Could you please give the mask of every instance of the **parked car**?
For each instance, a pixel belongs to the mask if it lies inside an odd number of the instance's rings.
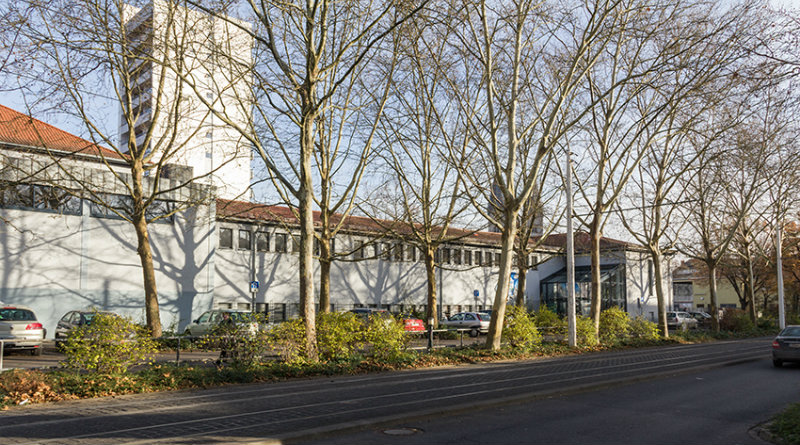
[[[711,322],[711,315],[705,312],[701,311],[694,311],[689,313],[690,315],[698,321],[698,326],[710,326]]]
[[[698,320],[693,317],[687,312],[676,311],[667,312],[667,322],[668,328],[679,329],[677,328],[685,329],[692,328],[696,328],[698,324]]]
[[[242,328],[254,335],[260,328],[256,322],[252,321],[250,312],[240,311],[229,309],[218,309],[205,312],[185,328],[184,335],[195,336],[193,337],[203,336],[208,334],[223,322],[226,313],[233,320],[232,324],[238,328]]]
[[[63,316],[58,322],[55,330],[54,337],[57,347],[69,337],[70,332],[77,328],[91,324],[92,320],[97,314],[101,314],[113,316],[117,316],[118,315],[111,312],[101,311],[70,311]]]
[[[470,312],[460,312],[440,321],[440,325],[448,327],[453,327],[459,329],[470,329],[470,336],[476,337],[481,333],[488,333],[491,317],[490,315],[484,313]]]
[[[420,319],[408,314],[402,314],[398,317],[403,321],[404,325],[404,330],[408,332],[418,332],[425,331],[426,329],[424,322]]]
[[[796,325],[791,325],[785,327],[776,337],[772,343],[772,351],[773,365],[780,368],[784,362],[800,362],[800,326]]]
[[[0,340],[3,340],[3,350],[29,350],[31,354],[37,356],[42,354],[42,343],[46,335],[46,331],[31,309],[23,306],[4,305],[0,307]]]

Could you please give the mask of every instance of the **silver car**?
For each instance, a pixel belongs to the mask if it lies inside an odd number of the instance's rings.
[[[42,343],[46,332],[41,323],[39,323],[33,311],[29,308],[20,306],[2,305],[0,308],[0,338],[3,342],[3,350],[29,350],[31,354],[37,356],[42,354]]]
[[[468,312],[461,312],[453,315],[448,318],[441,321],[439,325],[461,329],[470,329],[470,336],[476,337],[481,333],[488,333],[491,319],[490,315],[484,313]]]
[[[250,321],[250,312],[246,312],[227,309],[219,309],[205,312],[185,328],[184,335],[195,336],[201,336],[209,334],[215,328],[224,320],[224,314],[227,314],[233,320],[233,325],[250,333],[254,333],[258,331],[258,324]]]
[[[680,311],[671,311],[667,313],[667,322],[668,328],[677,329],[681,329],[696,328],[698,325],[698,320],[691,316],[689,313]]]

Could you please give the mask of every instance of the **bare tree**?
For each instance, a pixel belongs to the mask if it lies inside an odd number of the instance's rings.
[[[438,326],[438,304],[436,271],[440,266],[437,251],[448,243],[467,236],[473,232],[461,230],[451,231],[451,224],[469,210],[469,202],[462,197],[464,186],[453,163],[449,162],[448,153],[468,144],[469,136],[459,124],[463,122],[460,109],[447,100],[447,85],[445,73],[457,63],[452,54],[447,53],[446,28],[433,18],[438,13],[431,11],[419,15],[395,30],[394,36],[398,46],[396,56],[399,61],[387,104],[388,112],[378,127],[382,146],[378,153],[387,177],[379,190],[384,198],[376,200],[373,193],[361,205],[387,233],[407,244],[396,244],[393,249],[410,249],[394,253],[407,259],[415,259],[418,251],[426,272],[426,318]]]
[[[591,2],[543,2],[524,0],[455,2],[447,13],[463,18],[454,32],[450,49],[463,57],[463,67],[450,73],[451,95],[464,112],[471,142],[468,149],[455,152],[451,155],[466,167],[459,170],[466,184],[466,191],[478,211],[502,232],[498,283],[487,344],[492,349],[499,349],[508,293],[514,246],[518,236],[520,211],[537,186],[546,161],[565,133],[588,109],[579,110],[564,121],[565,110],[572,105],[578,87],[607,44],[611,30],[618,26],[627,4],[620,0],[602,0]]]
[[[206,101],[214,115],[236,130],[252,144],[268,173],[268,179],[281,199],[295,211],[300,224],[299,255],[300,312],[305,325],[305,353],[309,359],[316,360],[317,356],[313,277],[313,242],[316,236],[313,218],[313,206],[326,201],[330,196],[315,201],[314,171],[316,154],[323,147],[334,149],[335,140],[346,140],[327,136],[342,128],[332,123],[338,103],[334,101],[347,96],[347,86],[363,73],[363,63],[373,57],[379,45],[394,27],[411,17],[427,3],[399,5],[389,1],[363,1],[344,3],[322,0],[315,2],[219,2],[213,5],[192,1],[199,9],[217,15],[221,12],[244,17],[245,21],[229,20],[229,24],[247,33],[254,41],[255,66],[240,66],[240,77],[251,76],[249,94],[242,98],[236,109],[224,109]],[[328,175],[325,180],[334,181],[335,162],[330,156],[335,152],[329,151],[327,155],[316,158],[320,172]],[[347,188],[340,195],[345,209],[349,209],[361,174],[353,174]],[[254,117],[244,125],[231,118],[232,114],[251,111]],[[335,205],[329,205],[326,211],[332,211]],[[321,237],[332,236],[330,231]]]
[[[177,167],[173,164],[186,165],[187,158],[206,149],[197,137],[208,123],[209,112],[197,111],[198,98],[179,80],[194,73],[197,53],[205,47],[211,25],[204,17],[176,2],[143,2],[137,5],[119,0],[63,0],[55,2],[19,2],[16,10],[23,33],[29,44],[37,50],[34,61],[37,78],[43,79],[36,94],[50,98],[84,124],[86,133],[93,143],[108,148],[98,151],[99,163],[109,173],[98,177],[85,175],[59,153],[50,151],[50,159],[59,171],[55,184],[65,181],[77,185],[76,193],[132,225],[137,237],[137,250],[142,269],[147,323],[152,336],[160,336],[162,331],[149,224],[159,219],[169,218],[187,208],[214,198],[210,189],[193,188],[195,181],[210,182],[219,169],[241,156],[238,148],[231,151],[210,170],[193,174],[191,169]],[[121,138],[117,133],[120,121],[125,131]],[[115,185],[109,191],[108,180]]]

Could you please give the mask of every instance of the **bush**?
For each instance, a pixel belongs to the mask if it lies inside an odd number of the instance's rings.
[[[627,313],[623,311],[618,307],[612,307],[600,313],[599,337],[602,343],[611,345],[619,343],[627,338],[630,330],[630,319]]]
[[[268,334],[271,343],[282,360],[288,363],[301,363],[305,361],[305,329],[302,319],[293,319],[279,324],[271,329]]]
[[[96,312],[90,324],[81,326],[71,331],[66,341],[62,346],[62,352],[66,355],[66,359],[61,363],[66,367],[75,368],[101,373],[124,373],[130,366],[144,361],[158,349],[154,340],[150,337],[147,329],[134,323],[130,318],[100,312]]]
[[[220,349],[220,359],[228,362],[235,366],[250,366],[260,363],[265,353],[271,350],[272,343],[269,334],[262,329],[267,325],[266,314],[244,314],[239,321],[219,324],[212,329],[209,336],[201,338],[198,343],[201,348]]]
[[[504,318],[504,323],[502,337],[512,349],[530,350],[541,344],[542,338],[533,319],[525,308],[515,305],[511,305],[508,309]]]
[[[68,399],[73,397],[61,393],[53,386],[56,386],[49,374],[36,370],[28,370],[14,369],[0,373],[0,406],[7,405],[56,401]]]
[[[337,360],[349,358],[364,345],[364,323],[354,313],[346,312],[339,312],[337,313],[320,313],[317,317],[317,337],[320,359],[325,360]]]
[[[374,316],[369,318],[364,340],[371,346],[371,356],[376,359],[381,360],[392,361],[401,357],[405,351],[410,337],[405,334],[404,325],[402,321],[392,317],[388,318],[379,316]]]
[[[551,311],[548,307],[543,305],[535,317],[535,323],[539,330],[547,334],[556,335],[564,335],[566,332],[566,321],[559,317],[555,312]]]
[[[720,329],[729,331],[740,332],[746,332],[754,330],[755,326],[746,311],[739,309],[729,308],[724,310],[724,314],[720,321]]]
[[[631,338],[639,340],[644,340],[648,341],[652,340],[656,340],[660,338],[658,326],[656,323],[646,320],[641,316],[629,320],[629,334]]]
[[[576,324],[577,340],[578,344],[583,345],[594,346],[598,344],[598,341],[594,323],[591,317],[578,316],[576,319]]]

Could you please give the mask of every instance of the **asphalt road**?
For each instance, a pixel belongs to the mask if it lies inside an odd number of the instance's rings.
[[[747,363],[574,394],[550,396],[543,399],[453,415],[391,423],[298,441],[307,445],[384,444],[388,445],[471,444],[649,444],[701,445],[765,444],[757,435],[758,425],[768,420],[788,404],[800,402],[800,366],[788,365],[783,369],[774,369],[769,359]]]
[[[465,432],[459,438],[469,443],[527,443],[530,433],[504,437],[501,429],[482,426],[473,438],[465,434],[469,425],[478,425],[477,418],[509,419],[514,419],[501,413],[550,399],[562,402],[551,412],[534,409],[526,414],[528,431],[572,416],[581,428],[562,423],[563,433],[546,436],[548,443],[585,443],[588,436],[602,438],[609,422],[586,416],[599,399],[569,399],[619,387],[619,396],[609,396],[619,404],[610,407],[599,419],[630,418],[653,423],[651,416],[665,416],[654,424],[660,435],[645,443],[672,443],[669,428],[681,429],[683,421],[694,416],[696,401],[677,392],[656,393],[650,386],[630,392],[630,388],[653,384],[667,378],[685,378],[669,385],[687,387],[695,378],[688,373],[701,373],[727,365],[733,377],[741,373],[745,383],[757,378],[776,386],[781,398],[760,390],[766,398],[756,402],[716,387],[708,397],[724,415],[718,417],[732,421],[745,433],[741,442],[699,440],[695,443],[748,443],[747,428],[767,418],[790,401],[797,401],[797,369],[773,370],[768,366],[770,339],[764,338],[711,344],[675,346],[508,363],[500,363],[344,377],[310,379],[270,384],[234,386],[209,390],[131,396],[17,409],[0,413],[0,437],[3,443],[95,444],[100,443],[282,443],[286,441],[328,443],[348,436],[330,435],[345,430],[368,436],[356,436],[355,443],[376,442],[376,426],[421,425],[425,432],[406,437],[430,443],[452,443],[430,433],[438,429],[423,422],[469,419],[463,423],[454,423],[450,432]],[[768,374],[746,375],[752,366]],[[764,415],[755,417],[748,405]],[[642,408],[627,408],[637,400]],[[742,383],[729,380],[731,387]],[[739,410],[733,402],[741,403]]]

